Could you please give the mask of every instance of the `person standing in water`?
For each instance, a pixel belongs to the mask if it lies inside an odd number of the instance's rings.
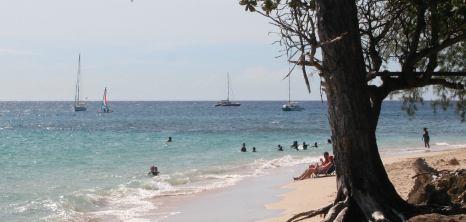
[[[428,133],[427,128],[422,129],[424,130],[424,133],[422,138],[424,141],[425,147],[430,149],[430,143],[429,145],[430,138]]]
[[[172,139],[170,135],[167,141],[168,142],[172,142]]]

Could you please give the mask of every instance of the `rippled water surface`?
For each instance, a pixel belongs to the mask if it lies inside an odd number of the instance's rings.
[[[317,101],[300,103],[306,110],[299,112],[282,112],[280,108],[285,102],[269,101],[252,102],[248,101],[237,107],[213,107],[214,102],[110,102],[112,113],[97,113],[100,102],[90,102],[86,112],[72,112],[71,102],[0,102],[0,169],[0,215],[10,221],[53,221],[126,220],[132,218],[146,218],[149,212],[155,212],[164,202],[152,200],[157,197],[168,197],[193,193],[232,185],[243,178],[268,174],[270,169],[315,161],[322,152],[331,150],[331,146],[325,143],[330,136],[326,104]],[[440,112],[433,116],[430,106],[420,107],[418,115],[411,119],[400,108],[402,103],[387,101],[378,125],[377,138],[382,155],[423,151],[422,127],[429,128],[432,149],[447,149],[465,147],[463,137],[466,133],[466,128],[452,112]],[[288,148],[295,141],[316,144],[320,147],[297,152]],[[156,177],[146,176],[151,165],[157,166],[162,175]],[[254,146],[258,152],[239,153],[243,141],[250,152]],[[286,147],[284,152],[276,151],[278,143]],[[170,135],[174,140],[170,143],[165,142]]]

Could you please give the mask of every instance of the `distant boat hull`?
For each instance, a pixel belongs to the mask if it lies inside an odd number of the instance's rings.
[[[86,111],[87,109],[87,107],[75,106],[74,109],[74,111]]]
[[[222,100],[222,101],[214,105],[214,106],[218,107],[219,106],[239,106],[242,104],[238,103],[233,103],[229,101],[225,100]]]
[[[228,104],[224,105],[220,104],[216,104],[215,106],[239,106],[242,104]]]
[[[282,110],[283,111],[301,111],[305,109],[301,107],[295,103],[290,103],[283,105]]]

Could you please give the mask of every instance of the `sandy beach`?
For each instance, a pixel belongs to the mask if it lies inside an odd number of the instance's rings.
[[[285,221],[296,214],[307,211],[320,208],[330,203],[334,200],[336,193],[336,187],[335,176],[315,178],[294,182],[281,187],[285,189],[292,189],[292,191],[279,195],[282,199],[278,202],[267,204],[265,209],[276,210],[282,210],[281,216],[263,220],[259,222],[280,222]],[[383,163],[391,181],[402,198],[406,199],[414,183],[412,178],[415,174],[410,165],[418,158],[425,158],[429,165],[437,169],[443,169],[450,170],[466,167],[466,148],[462,148],[464,149],[445,151],[420,153],[382,158]],[[303,221],[319,221],[323,218],[315,217]],[[456,158],[460,164],[458,165],[451,164],[450,160]]]
[[[319,208],[332,203],[336,194],[336,176],[331,176],[307,179],[300,181],[293,181],[292,177],[301,174],[307,165],[302,165],[289,168],[278,168],[275,174],[248,179],[240,182],[234,186],[187,197],[181,197],[175,201],[177,206],[169,209],[165,212],[176,212],[162,221],[178,222],[187,221],[233,221],[283,222],[299,213]],[[426,152],[406,155],[400,155],[382,158],[386,169],[391,180],[400,195],[406,199],[414,183],[411,177],[415,175],[411,167],[412,162],[420,157],[425,158],[430,165],[438,169],[454,169],[466,167],[466,148],[447,151]],[[455,157],[461,165],[453,165],[448,162]],[[321,221],[321,217],[315,217],[303,221]]]

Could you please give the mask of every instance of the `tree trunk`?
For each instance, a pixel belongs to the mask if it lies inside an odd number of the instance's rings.
[[[329,122],[331,128],[333,148],[336,165],[338,194],[333,208],[334,212],[330,211],[325,221],[405,221],[409,216],[407,212],[413,210],[413,206],[405,202],[397,193],[389,179],[382,163],[378,150],[375,133],[376,127],[374,115],[379,115],[372,111],[368,88],[365,77],[366,73],[358,26],[356,2],[352,0],[316,0],[320,41],[326,42],[345,34],[342,40],[322,46],[324,71],[323,76],[326,82],[326,91],[328,103]]]

